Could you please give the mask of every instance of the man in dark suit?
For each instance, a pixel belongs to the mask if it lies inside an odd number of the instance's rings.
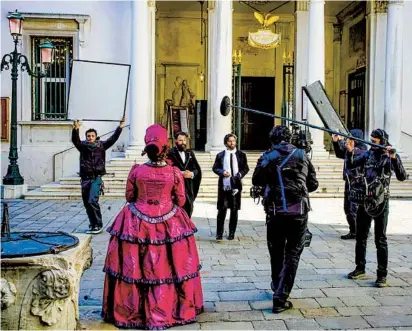
[[[186,202],[183,208],[186,210],[187,214],[191,217],[193,210],[193,205],[198,193],[201,181],[202,176],[201,169],[196,159],[194,152],[186,149],[187,139],[188,135],[184,132],[180,132],[175,135],[175,147],[172,148],[168,155],[168,159],[171,161],[172,165],[180,169],[182,172],[184,178],[186,191]]]
[[[237,137],[233,134],[227,134],[224,138],[224,145],[226,146],[226,150],[217,154],[213,168],[213,172],[219,176],[217,208],[218,209],[217,220],[216,240],[222,240],[224,229],[224,223],[228,207],[230,210],[230,219],[228,240],[233,240],[234,238],[238,220],[238,212],[241,208],[242,179],[249,171],[246,154],[236,149]]]

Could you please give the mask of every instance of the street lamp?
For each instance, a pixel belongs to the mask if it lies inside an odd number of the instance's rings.
[[[51,42],[47,41],[43,43],[38,47],[41,49],[41,63],[45,65],[46,69],[46,73],[37,68],[33,72],[30,66],[27,57],[24,55],[19,53],[17,49],[19,38],[22,34],[23,16],[16,11],[8,15],[10,34],[12,35],[15,46],[14,51],[3,56],[1,63],[1,71],[8,70],[11,64],[12,93],[11,102],[11,122],[10,143],[9,158],[10,162],[8,166],[7,174],[3,178],[3,185],[20,185],[24,184],[24,178],[21,176],[17,162],[18,158],[17,145],[17,89],[18,69],[19,65],[22,72],[26,70],[29,75],[38,78],[44,78],[47,74],[47,69],[53,58],[55,48]]]

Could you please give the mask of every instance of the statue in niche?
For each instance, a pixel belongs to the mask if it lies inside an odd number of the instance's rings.
[[[193,113],[194,107],[194,101],[195,95],[189,86],[187,80],[183,80],[182,85],[182,93],[181,100],[179,105],[188,108],[190,113]]]
[[[175,81],[174,83],[175,87],[172,93],[172,95],[173,105],[178,106],[179,106],[182,98],[182,78],[178,76]]]
[[[172,92],[172,98],[173,106],[179,106],[186,107],[188,108],[190,113],[193,113],[194,109],[194,104],[195,94],[191,89],[189,86],[187,79],[182,79],[179,75],[175,80],[174,84],[174,88]]]

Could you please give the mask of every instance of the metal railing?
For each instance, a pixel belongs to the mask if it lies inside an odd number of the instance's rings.
[[[53,155],[53,181],[56,181],[56,158],[58,155],[66,153],[76,148],[77,147],[73,146],[69,148],[68,148]],[[116,130],[116,129],[99,136],[99,138],[101,138],[111,134],[115,132]],[[125,128],[129,128],[130,126],[131,125],[127,125],[123,127]]]

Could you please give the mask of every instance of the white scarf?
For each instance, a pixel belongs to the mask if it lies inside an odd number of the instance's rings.
[[[224,171],[228,171],[232,176],[231,172],[230,159],[230,155],[233,154],[233,176],[237,175],[239,171],[237,158],[235,152],[236,154],[237,149],[236,148],[232,150],[227,150],[225,151],[223,169]],[[225,177],[224,176],[223,181],[224,190],[230,190],[232,189],[231,184],[231,177]]]

